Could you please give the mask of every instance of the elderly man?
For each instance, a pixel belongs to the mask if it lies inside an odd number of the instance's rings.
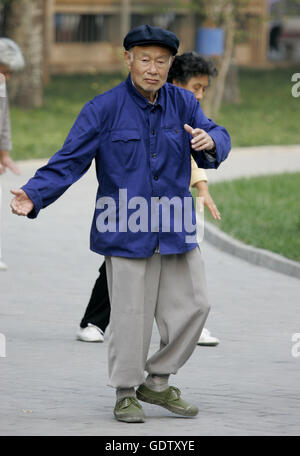
[[[19,170],[11,158],[9,152],[12,147],[10,121],[8,99],[6,89],[6,82],[10,77],[13,71],[19,70],[24,67],[24,61],[23,56],[19,47],[15,42],[7,38],[0,38],[0,175],[4,173],[8,169],[14,173],[19,174]],[[0,270],[6,270],[7,268],[6,264],[1,259],[1,234],[0,237]],[[0,212],[1,212],[2,190],[0,184]],[[0,223],[1,221],[1,213],[0,214]]]
[[[196,239],[196,229],[186,222],[178,229],[180,217],[170,210],[169,227],[161,217],[163,206],[171,199],[189,207],[194,223],[195,215],[189,188],[191,169],[191,150],[198,166],[205,168],[217,168],[230,152],[230,138],[226,130],[205,117],[195,97],[189,92],[166,83],[168,71],[179,46],[178,38],[169,31],[146,25],[129,31],[124,40],[125,60],[130,72],[126,81],[92,100],[85,105],[72,128],[61,150],[50,159],[21,190],[11,190],[15,197],[10,205],[14,213],[34,218],[40,210],[53,202],[73,183],[85,173],[95,157],[99,184],[96,207],[91,232],[91,249],[105,256],[111,309],[108,351],[109,385],[116,388],[117,397],[114,413],[116,420],[128,422],[145,422],[145,417],[139,400],[159,405],[175,413],[187,416],[196,416],[198,408],[181,399],[179,389],[168,385],[168,377],[173,374],[188,360],[195,348],[209,311],[202,258]],[[155,317],[161,338],[159,350],[148,359],[148,353]],[[137,218],[137,206],[144,207]]]

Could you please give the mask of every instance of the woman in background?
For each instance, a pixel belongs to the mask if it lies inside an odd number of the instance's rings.
[[[21,50],[15,42],[7,38],[0,38],[0,175],[4,173],[8,169],[17,174],[21,174],[10,156],[10,150],[12,149],[11,134],[9,109],[9,105],[6,88],[6,82],[10,77],[13,72],[22,69],[24,66],[24,60]],[[0,182],[0,271],[3,271],[7,269],[6,264],[2,261],[1,242],[1,211],[2,195],[1,180]]]

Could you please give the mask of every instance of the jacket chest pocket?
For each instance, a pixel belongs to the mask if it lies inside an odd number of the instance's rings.
[[[125,168],[127,170],[132,170],[137,168],[139,164],[140,151],[141,145],[141,135],[139,131],[131,129],[125,130],[116,130],[111,132],[111,143],[112,149],[111,151],[114,157],[118,157],[118,158]]]
[[[179,157],[183,158],[184,154],[184,131],[182,127],[178,127],[174,126],[175,127],[166,127],[162,129],[163,134],[167,145],[168,151],[173,154],[176,153]]]

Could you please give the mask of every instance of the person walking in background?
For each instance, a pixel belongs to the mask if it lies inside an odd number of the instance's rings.
[[[167,81],[177,86],[185,89],[191,91],[200,103],[203,99],[205,94],[211,83],[211,79],[217,75],[217,71],[212,61],[206,59],[196,52],[192,51],[175,57],[169,72]],[[109,323],[110,311],[110,305],[105,264],[104,261],[99,270],[99,276],[95,282],[87,308],[78,328],[76,336],[78,340],[86,342],[103,342],[105,331]],[[198,189],[198,197],[202,197],[207,208],[215,219],[220,219],[220,214],[209,192],[207,181],[207,176],[204,169],[198,167],[194,159],[191,156],[191,165],[192,165],[190,186]],[[215,346],[219,344],[219,338],[212,336],[208,328],[203,328],[201,335],[198,341],[198,345],[207,346]]]
[[[9,104],[6,87],[6,82],[10,77],[13,72],[22,69],[24,66],[24,61],[22,53],[18,45],[13,41],[7,38],[0,38],[0,176],[8,169],[16,174],[20,174],[19,169],[10,156],[10,151],[12,148]],[[8,268],[2,260],[1,241],[1,217],[2,193],[1,180],[0,183],[0,270],[4,271]]]

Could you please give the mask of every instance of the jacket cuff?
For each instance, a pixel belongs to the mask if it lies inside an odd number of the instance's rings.
[[[190,186],[193,187],[194,185],[200,181],[206,181],[207,183],[208,179],[206,174],[204,170],[205,169],[199,168],[195,169],[193,169],[191,175]]]
[[[35,189],[31,189],[26,185],[20,188],[24,191],[34,204],[34,208],[32,210],[27,216],[28,218],[33,219],[37,217],[39,212],[42,208],[42,200],[40,196],[40,193]]]

